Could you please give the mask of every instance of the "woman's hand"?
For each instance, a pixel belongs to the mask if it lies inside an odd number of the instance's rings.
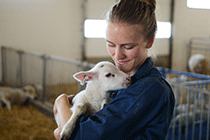
[[[54,130],[54,135],[57,140],[61,139],[60,138],[60,134],[62,130],[62,129],[67,122],[70,118],[72,114],[72,111],[70,110],[71,106],[70,101],[73,99],[74,95],[69,95],[69,96],[65,94],[62,94],[56,98],[53,109],[55,119],[58,126],[59,127]]]

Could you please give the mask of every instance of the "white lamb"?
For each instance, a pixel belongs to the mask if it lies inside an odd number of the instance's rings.
[[[27,101],[32,99],[33,100],[36,96],[35,88],[31,86],[27,85],[29,86],[26,86],[22,88],[3,87],[0,88],[0,110],[2,106],[2,103],[4,103],[8,110],[11,110],[11,105],[15,104],[19,104],[20,105],[26,103]]]
[[[88,71],[84,72],[84,71],[76,73],[73,77],[77,80],[82,84],[87,83],[86,89],[80,92],[73,98],[72,102],[73,106],[72,106],[71,110],[73,113],[71,117],[68,121],[64,126],[61,132],[60,136],[62,140],[66,138],[70,138],[73,130],[75,126],[77,120],[80,115],[86,113],[92,116],[95,113],[102,109],[104,105],[105,104],[109,102],[109,91],[112,90],[116,90],[128,87],[130,85],[131,81],[130,77],[128,75],[121,71],[116,68],[113,64],[109,62],[103,61],[95,65],[95,67]],[[55,115],[55,119],[59,127],[58,121],[59,123],[59,117],[58,119]]]
[[[188,65],[191,72],[202,74],[206,74],[206,75],[210,74],[209,65],[208,61],[207,60],[204,55],[200,54],[195,54],[191,56],[188,62]]]

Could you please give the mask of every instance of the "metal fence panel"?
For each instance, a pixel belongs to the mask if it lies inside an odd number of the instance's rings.
[[[173,117],[168,133],[166,140],[170,139],[171,140],[209,140],[209,136],[210,132],[209,128],[210,122],[209,123],[210,117],[210,103],[209,105],[210,97],[210,76],[198,74],[191,73],[187,72],[183,72],[175,71],[163,68],[159,68],[159,69],[162,73],[162,74],[168,81],[171,85],[173,89],[175,95],[175,99],[176,99]]]
[[[22,50],[18,50],[10,47],[6,47],[2,46],[1,51],[2,57],[2,83],[14,87],[22,87],[29,84],[38,85],[42,87],[42,92],[38,94],[40,95],[38,99],[44,102],[49,102],[53,104],[56,97],[63,93],[70,94],[74,94],[78,93],[81,88],[78,82],[73,78],[73,74],[81,70],[85,69],[89,69],[95,65],[91,64],[73,60],[43,54],[31,52],[27,52]]]

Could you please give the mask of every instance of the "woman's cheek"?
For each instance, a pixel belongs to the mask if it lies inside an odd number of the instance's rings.
[[[107,48],[109,55],[113,56],[114,54],[114,48],[108,47]]]
[[[134,58],[135,58],[140,55],[139,51],[140,50],[136,49],[129,52],[129,57]]]

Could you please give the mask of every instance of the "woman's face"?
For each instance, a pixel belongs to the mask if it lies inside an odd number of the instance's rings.
[[[140,33],[141,27],[138,26],[138,29],[137,25],[133,25],[122,23],[115,23],[109,22],[107,28],[106,33],[106,37],[107,47],[108,51],[115,63],[118,68],[131,76],[136,73],[136,72],[148,56],[147,55],[147,50],[151,47],[153,43],[153,39],[145,40],[143,34]]]

